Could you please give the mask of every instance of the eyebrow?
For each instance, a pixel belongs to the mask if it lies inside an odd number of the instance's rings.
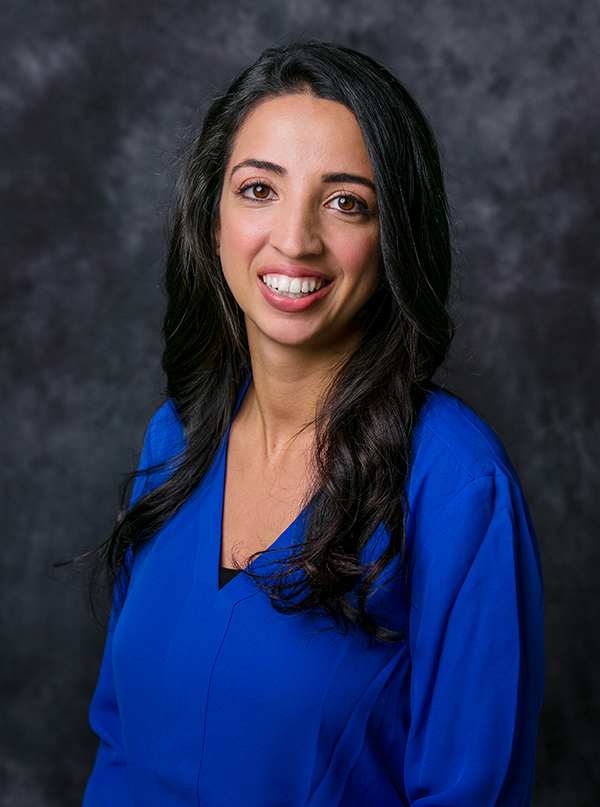
[[[260,160],[249,158],[235,165],[230,172],[230,178],[238,170],[247,167],[251,167],[271,172],[282,177],[287,174],[286,169],[279,165],[268,161]],[[331,173],[323,176],[322,178],[325,183],[351,183],[363,185],[371,190],[375,193],[376,191],[374,183],[366,177],[342,172],[340,173]]]
[[[353,183],[362,185],[370,189],[375,193],[376,191],[374,183],[367,178],[360,175],[356,175],[345,173],[334,173],[323,176],[323,181],[327,183]]]
[[[287,172],[283,167],[271,162],[249,158],[235,165],[230,172],[230,178],[238,170],[245,167],[251,167],[271,172],[281,176],[285,175]]]

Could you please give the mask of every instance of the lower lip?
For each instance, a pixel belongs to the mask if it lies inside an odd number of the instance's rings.
[[[286,312],[299,312],[304,311],[314,305],[326,295],[331,288],[332,284],[331,282],[319,290],[314,292],[303,298],[289,298],[279,294],[267,286],[259,275],[258,280],[263,295],[269,304],[278,310]]]

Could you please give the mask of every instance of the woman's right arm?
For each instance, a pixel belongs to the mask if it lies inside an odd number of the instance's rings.
[[[111,624],[108,633],[99,678],[90,708],[90,725],[100,740],[94,768],[87,785],[83,803],[84,807],[127,807],[131,806],[123,736],[112,668],[112,643],[115,625]]]
[[[109,627],[98,681],[90,708],[90,725],[100,740],[94,768],[85,791],[83,807],[131,807],[131,803],[126,762],[126,753],[115,681],[113,673],[112,650],[114,631],[118,617],[113,610]],[[138,470],[147,471],[180,452],[182,445],[182,431],[172,405],[168,403],[156,413],[148,428]],[[160,468],[154,473],[143,473],[135,479],[130,506],[134,504],[141,496],[164,481],[166,474],[164,468]]]

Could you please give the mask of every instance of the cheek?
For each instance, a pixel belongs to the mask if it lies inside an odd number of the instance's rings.
[[[353,282],[369,286],[376,284],[379,274],[379,236],[366,233],[351,239],[340,240],[337,250],[338,260],[345,270],[346,274]]]
[[[264,240],[264,233],[259,225],[231,216],[223,219],[220,229],[220,252],[222,261],[230,259],[251,258],[261,246]]]
[[[221,218],[219,230],[219,256],[224,277],[234,297],[242,309],[246,311],[246,302],[249,291],[249,284],[253,280],[251,270],[253,266],[253,262],[264,241],[264,234],[257,225],[245,218],[236,216],[227,211]]]

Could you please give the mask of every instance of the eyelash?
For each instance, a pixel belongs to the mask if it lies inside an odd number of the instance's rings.
[[[346,211],[336,208],[331,208],[349,217],[360,216],[366,217],[374,215],[364,201],[354,194],[349,192],[342,192],[328,201],[327,205],[338,199],[348,199],[354,201],[357,207],[357,210]],[[251,197],[245,195],[247,190],[258,187],[262,187],[267,189],[272,192],[274,190],[268,181],[257,181],[255,180],[242,185],[236,192],[238,195],[255,202],[269,201],[269,197],[265,197],[264,199]]]

